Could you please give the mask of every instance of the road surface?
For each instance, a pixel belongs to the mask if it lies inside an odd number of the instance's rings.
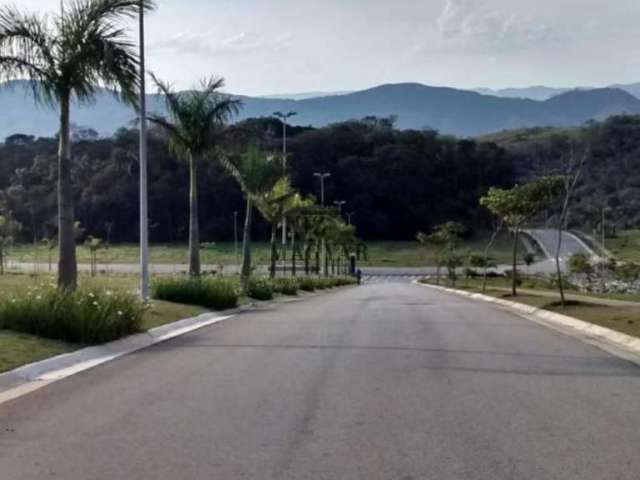
[[[561,260],[566,261],[572,256],[576,254],[585,254],[591,256],[596,255],[582,240],[570,232],[564,231],[562,234],[562,241],[560,253]],[[534,229],[526,231],[538,242],[548,259],[555,259],[558,240],[558,231],[550,229]]]
[[[48,386],[16,401],[0,406],[0,478],[10,480],[57,478],[67,480],[285,479],[442,480],[551,480],[637,480],[640,469],[640,368],[579,341],[490,306],[407,283],[386,282],[352,288],[275,307],[268,306]]]

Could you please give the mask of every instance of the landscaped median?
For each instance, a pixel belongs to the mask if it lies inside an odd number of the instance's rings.
[[[483,292],[481,288],[468,286],[446,287],[437,284],[431,279],[422,279],[418,283],[476,299],[487,301],[514,310],[519,313],[533,316],[540,320],[562,327],[567,327],[598,339],[603,340],[612,345],[632,351],[636,354],[640,354],[640,303],[581,295],[570,295],[563,308],[553,293],[545,290],[537,292],[528,290],[513,297],[510,292],[496,288],[488,288]]]
[[[251,279],[248,297],[242,297],[238,276],[204,276],[196,279],[185,275],[158,277],[153,282],[153,300],[145,305],[132,291],[131,286],[136,283],[134,277],[114,277],[109,280],[102,278],[99,283],[91,279],[83,279],[84,286],[73,292],[60,292],[49,279],[40,278],[35,280],[24,274],[2,278],[2,291],[0,295],[0,373],[26,364],[94,345],[98,345],[142,332],[187,318],[195,317],[209,311],[222,311],[256,300],[270,300],[279,295],[296,295],[302,291],[310,291],[352,284],[356,281],[350,277],[279,277],[273,280],[261,276]],[[106,287],[110,282],[114,288]]]

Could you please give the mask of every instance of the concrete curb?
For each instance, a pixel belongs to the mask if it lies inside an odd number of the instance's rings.
[[[472,299],[494,304],[511,311],[524,318],[573,336],[577,337],[586,342],[604,349],[609,352],[638,364],[640,364],[640,338],[635,337],[572,317],[516,302],[497,298],[478,293],[474,293],[435,285],[421,283],[416,280],[415,284]]]
[[[0,375],[0,404],[21,396],[51,383],[90,369],[123,356],[231,318],[233,315],[220,316],[216,313],[207,313],[194,317],[188,318],[152,329],[146,332],[133,335],[101,345],[89,347],[22,366]]]

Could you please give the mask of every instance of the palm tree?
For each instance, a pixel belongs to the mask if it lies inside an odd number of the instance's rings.
[[[257,206],[264,219],[270,223],[271,227],[271,238],[270,243],[271,247],[270,264],[270,274],[271,278],[275,277],[277,256],[277,228],[280,221],[291,211],[297,208],[300,200],[299,194],[292,188],[288,177],[282,177],[276,183],[270,191],[258,198]],[[298,200],[296,204],[296,196]]]
[[[200,89],[182,93],[176,93],[171,86],[152,75],[153,80],[164,97],[169,118],[156,114],[149,115],[148,119],[163,130],[168,136],[170,148],[176,155],[189,163],[190,177],[189,214],[189,271],[191,275],[198,276],[201,270],[200,253],[197,174],[199,163],[214,152],[224,126],[231,116],[238,113],[242,102],[219,92],[224,85],[224,78],[212,77],[201,81]]]
[[[152,9],[154,0],[77,0],[70,3],[63,16],[55,16],[52,21],[43,16],[23,13],[13,7],[0,7],[0,78],[11,80],[28,79],[36,100],[59,108],[60,126],[58,160],[58,214],[59,258],[58,283],[61,288],[74,289],[77,284],[77,267],[74,231],[74,205],[71,181],[70,108],[71,100],[91,101],[100,86],[119,91],[120,96],[126,101],[134,104],[136,89],[139,81],[138,58],[126,33],[116,22],[123,17],[133,17],[140,13],[141,8]]]
[[[245,154],[238,156],[231,156],[223,159],[223,163],[239,183],[246,197],[246,213],[243,237],[243,259],[241,271],[241,281],[244,292],[246,291],[251,273],[251,234],[252,214],[254,205],[272,190],[274,186],[282,177],[282,169],[275,155],[264,154],[257,146],[251,145]]]
[[[298,232],[306,240],[307,220],[309,216],[305,211],[314,205],[315,201],[314,197],[304,197],[297,192],[291,202],[291,207],[285,213],[286,222],[290,226],[291,244],[292,248],[291,259],[291,270],[292,276],[296,276],[297,272],[297,266],[296,262],[299,248],[296,241]]]

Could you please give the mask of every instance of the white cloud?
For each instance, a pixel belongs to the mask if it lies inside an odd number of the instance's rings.
[[[512,13],[496,10],[481,10],[479,1],[473,0],[447,0],[445,5],[436,23],[436,29],[439,35],[440,47],[446,50],[463,50],[468,53],[498,53],[531,48],[556,39],[556,34],[551,27],[527,17]]]
[[[210,57],[235,55],[241,53],[277,52],[289,48],[291,41],[290,35],[284,34],[272,38],[268,38],[252,33],[242,32],[226,38],[218,38],[209,33],[191,32],[185,31],[164,39],[153,42],[148,48],[174,52],[181,54],[192,54]]]

